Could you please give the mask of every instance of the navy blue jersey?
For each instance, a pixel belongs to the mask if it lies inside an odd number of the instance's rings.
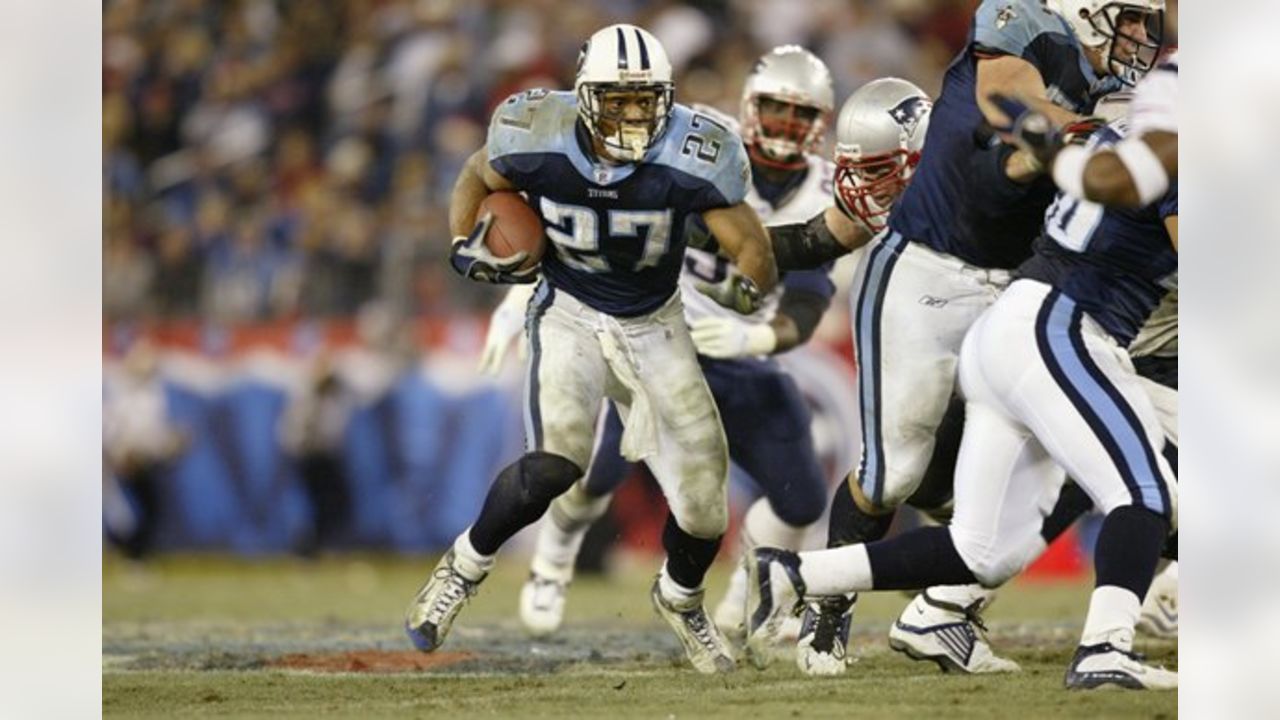
[[[995,138],[981,139],[975,136],[983,119],[975,97],[978,59],[1007,54],[1027,61],[1038,69],[1051,100],[1063,108],[1082,114],[1091,112],[1096,97],[1119,87],[1118,79],[1097,77],[1084,56],[1080,44],[1063,18],[1045,8],[1040,0],[984,0],[977,10],[966,48],[953,60],[946,73],[940,96],[933,107],[921,162],[903,196],[895,204],[888,225],[905,237],[983,268],[1014,268],[1029,256],[1031,240],[1037,235],[1044,211],[1053,198],[1052,183],[1043,179],[1029,185],[1015,185],[1004,176],[1003,160],[1007,155]]]
[[[489,131],[487,148],[491,166],[527,195],[531,206],[539,213],[551,245],[541,263],[541,273],[549,284],[599,311],[628,318],[656,310],[675,292],[686,244],[685,223],[705,211],[742,203],[750,177],[747,155],[739,137],[711,119],[678,104],[674,106],[665,133],[639,163],[615,165],[594,161],[587,132],[578,119],[577,97],[574,93],[534,90],[512,96],[496,110]]]
[[[1165,218],[1178,215],[1178,194],[1176,180],[1162,199],[1141,209],[1106,208],[1101,205],[1060,194],[1046,215],[1042,235],[1035,241],[1035,253],[1019,270],[1020,276],[1048,283],[1069,297],[1123,346],[1128,346],[1172,284],[1176,284],[1177,256],[1165,224]],[[1102,147],[1118,141],[1127,128],[1127,120],[1121,120],[1096,133],[1089,146]]]

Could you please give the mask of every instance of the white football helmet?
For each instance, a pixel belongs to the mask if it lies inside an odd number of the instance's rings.
[[[1050,4],[1069,24],[1084,47],[1101,51],[1106,63],[1106,71],[1131,86],[1154,66],[1159,56],[1163,41],[1163,25],[1166,0],[1051,0]],[[1121,31],[1121,18],[1127,14],[1143,21],[1145,38]]]
[[[602,142],[612,159],[624,162],[639,162],[665,131],[672,108],[674,87],[672,67],[664,48],[650,32],[633,25],[616,23],[594,33],[583,46],[579,56],[575,84],[580,116],[588,131]],[[610,116],[603,103],[604,94],[611,92],[633,92],[652,93],[648,117],[642,121],[625,120],[620,116]]]
[[[741,135],[752,161],[767,166],[793,170],[805,166],[804,154],[815,151],[822,142],[827,120],[834,107],[834,94],[832,77],[826,65],[814,54],[796,45],[786,45],[774,48],[757,61],[744,85],[740,111]],[[782,113],[762,111],[761,101],[772,101],[786,106]]]
[[[859,219],[876,232],[882,229],[893,204],[909,182],[920,160],[933,103],[924,91],[910,82],[896,78],[881,78],[862,86],[844,102],[837,120],[835,194],[838,205],[849,217]]]

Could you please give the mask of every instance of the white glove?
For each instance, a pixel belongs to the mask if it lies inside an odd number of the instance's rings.
[[[533,293],[534,285],[514,285],[492,314],[478,366],[480,372],[487,375],[496,375],[500,372],[504,359],[513,339],[520,335],[521,341],[518,345],[518,356],[522,361],[526,355],[526,346],[522,335],[527,305]]]
[[[777,344],[777,336],[775,330],[767,323],[749,324],[731,318],[713,317],[705,317],[695,320],[691,328],[691,335],[699,354],[714,358],[735,358],[767,355],[773,352]]]

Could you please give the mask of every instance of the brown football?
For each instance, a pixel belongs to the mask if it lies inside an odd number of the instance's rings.
[[[518,192],[500,191],[488,195],[480,204],[479,217],[487,212],[493,214],[493,221],[484,241],[490,252],[499,257],[508,257],[519,251],[528,252],[528,258],[519,269],[524,269],[538,265],[546,248],[546,239],[539,216],[524,200]]]

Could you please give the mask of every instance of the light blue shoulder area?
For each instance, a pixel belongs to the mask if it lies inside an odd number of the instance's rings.
[[[676,103],[673,109],[664,138],[647,161],[668,166],[711,183],[730,205],[738,204],[745,199],[751,178],[749,159],[741,139],[736,132],[708,115],[696,112],[685,106]]]
[[[577,117],[577,97],[570,92],[535,89],[514,94],[495,109],[490,124],[487,140],[488,157],[490,161],[512,154],[562,152],[567,142],[572,141],[574,124]]]
[[[1028,46],[1040,35],[1048,33],[1071,36],[1070,28],[1060,16],[1046,8],[1041,0],[984,0],[975,13],[974,40],[978,45],[1021,57]]]

